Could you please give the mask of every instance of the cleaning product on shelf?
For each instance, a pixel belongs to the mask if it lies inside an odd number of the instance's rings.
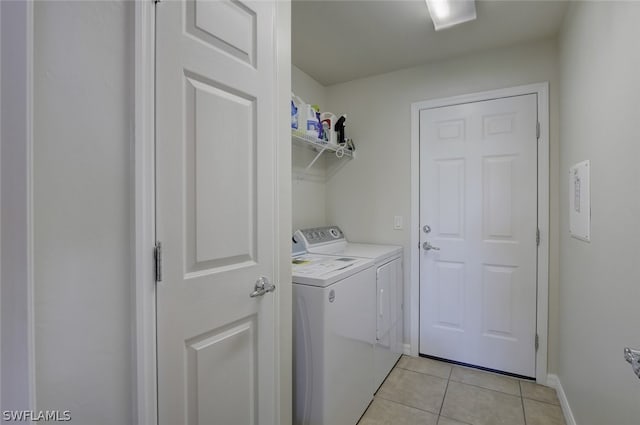
[[[294,130],[300,130],[305,131],[306,127],[306,117],[305,113],[306,103],[299,97],[292,93],[291,102],[291,128]]]
[[[323,140],[327,141],[330,145],[331,144],[337,145],[336,137],[336,133],[334,128],[336,121],[336,115],[330,112],[324,112],[320,114],[320,118],[323,130]]]
[[[304,109],[306,118],[306,134],[314,138],[318,138],[320,129],[320,123],[316,115],[316,111],[314,106],[306,104]]]
[[[318,131],[316,137],[322,142],[326,142],[326,140],[324,136],[324,132],[320,116],[321,116],[320,112],[320,108],[319,106],[314,104],[312,107],[314,111],[314,115],[316,119],[318,128]]]
[[[336,122],[334,129],[337,134],[337,144],[339,145],[343,145],[346,143],[345,136],[345,131],[346,115],[342,115]]]
[[[297,130],[298,128],[298,107],[295,103],[292,95],[291,104],[291,128]]]

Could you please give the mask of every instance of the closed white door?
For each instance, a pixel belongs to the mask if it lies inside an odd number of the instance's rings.
[[[537,96],[533,94],[423,110],[420,115],[420,353],[428,355],[529,377],[535,377],[537,226]]]
[[[271,280],[274,274],[274,243],[276,183],[274,177],[275,145],[275,58],[274,35],[275,3],[268,1],[168,1],[158,3],[156,9],[156,119],[157,239],[162,242],[162,281],[157,284],[157,347],[159,424],[185,424],[230,425],[276,424],[277,376],[275,361],[276,334],[275,323],[276,294],[272,291],[250,298],[259,277]]]

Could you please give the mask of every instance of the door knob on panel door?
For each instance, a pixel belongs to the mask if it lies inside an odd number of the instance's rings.
[[[432,245],[427,241],[428,242],[424,242],[422,246],[423,246],[423,249],[427,251],[432,250],[440,251],[440,248]]]
[[[264,277],[260,277],[255,283],[254,292],[250,293],[250,297],[254,298],[255,297],[262,296],[267,293],[275,291],[276,287],[269,282],[268,278]]]
[[[624,357],[627,362],[631,364],[634,373],[640,378],[640,350],[636,350],[625,347],[624,350]]]

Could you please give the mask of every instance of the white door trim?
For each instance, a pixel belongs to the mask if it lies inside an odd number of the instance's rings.
[[[279,377],[276,381],[277,389],[276,424],[292,424],[292,369],[293,365],[292,342],[292,318],[293,314],[292,297],[291,252],[292,194],[290,124],[291,69],[291,0],[276,1],[275,21],[276,71],[275,76],[276,94],[279,107],[274,109],[275,131],[277,139],[275,153],[275,178],[277,189],[275,193],[275,220],[274,279],[280,287],[276,290],[275,314],[276,336],[277,341],[274,373]]]
[[[135,263],[132,279],[135,283],[132,294],[135,300],[132,304],[135,321],[135,345],[132,359],[135,372],[132,376],[136,399],[134,404],[135,408],[134,422],[143,425],[155,425],[157,421],[156,327],[155,298],[156,294],[153,250],[155,243],[155,57],[155,4],[151,1],[136,1],[135,6],[135,74],[134,112],[135,128],[134,138],[133,191],[135,231],[134,242]]]
[[[410,311],[410,353],[417,357],[419,348],[419,254],[419,173],[420,169],[419,152],[419,110],[528,94],[538,94],[538,119],[540,123],[540,137],[538,143],[538,224],[540,231],[540,244],[538,248],[537,279],[537,332],[539,339],[539,346],[536,356],[536,381],[541,384],[546,384],[547,378],[548,304],[549,225],[549,107],[548,82],[534,84],[431,100],[412,103],[411,110],[411,216],[410,291],[411,298]]]
[[[0,360],[10,364],[0,363],[0,388],[12,390],[2,392],[2,410],[36,410],[34,313],[33,196],[33,107],[34,1],[15,2],[0,2],[0,16],[5,25],[0,24],[1,39],[11,40],[4,51],[0,49],[1,75],[5,83],[2,88],[2,107],[0,112],[2,119],[1,140],[2,160],[0,184],[0,203],[3,207],[0,219],[0,234],[3,262],[1,272],[1,291],[4,296],[4,304],[12,308],[2,311],[2,325],[6,332],[0,334],[1,342],[5,356]],[[12,363],[17,359],[26,359],[24,364]]]
[[[135,3],[135,130],[134,139],[135,151],[133,192],[135,209],[135,245],[134,289],[135,347],[132,355],[135,372],[132,377],[135,388],[135,422],[141,425],[157,425],[157,385],[155,285],[153,249],[155,241],[155,4],[151,1],[141,1]],[[290,95],[291,77],[290,23],[291,5],[289,1],[276,1],[276,32],[274,36],[277,48],[277,70],[275,83],[281,106],[274,113],[277,140],[276,153],[276,179],[279,189],[274,193],[276,209],[275,236],[274,279],[278,285],[278,290],[273,294],[276,298],[276,331],[274,337],[279,341],[273,371],[277,375],[276,414],[277,423],[291,423],[292,387],[292,306],[290,261],[291,197],[291,152],[288,100]]]

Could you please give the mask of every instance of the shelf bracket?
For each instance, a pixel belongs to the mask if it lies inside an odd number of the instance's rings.
[[[326,146],[319,150],[319,151],[312,161],[307,166],[304,171],[305,174],[315,163],[324,152],[326,150]]]

